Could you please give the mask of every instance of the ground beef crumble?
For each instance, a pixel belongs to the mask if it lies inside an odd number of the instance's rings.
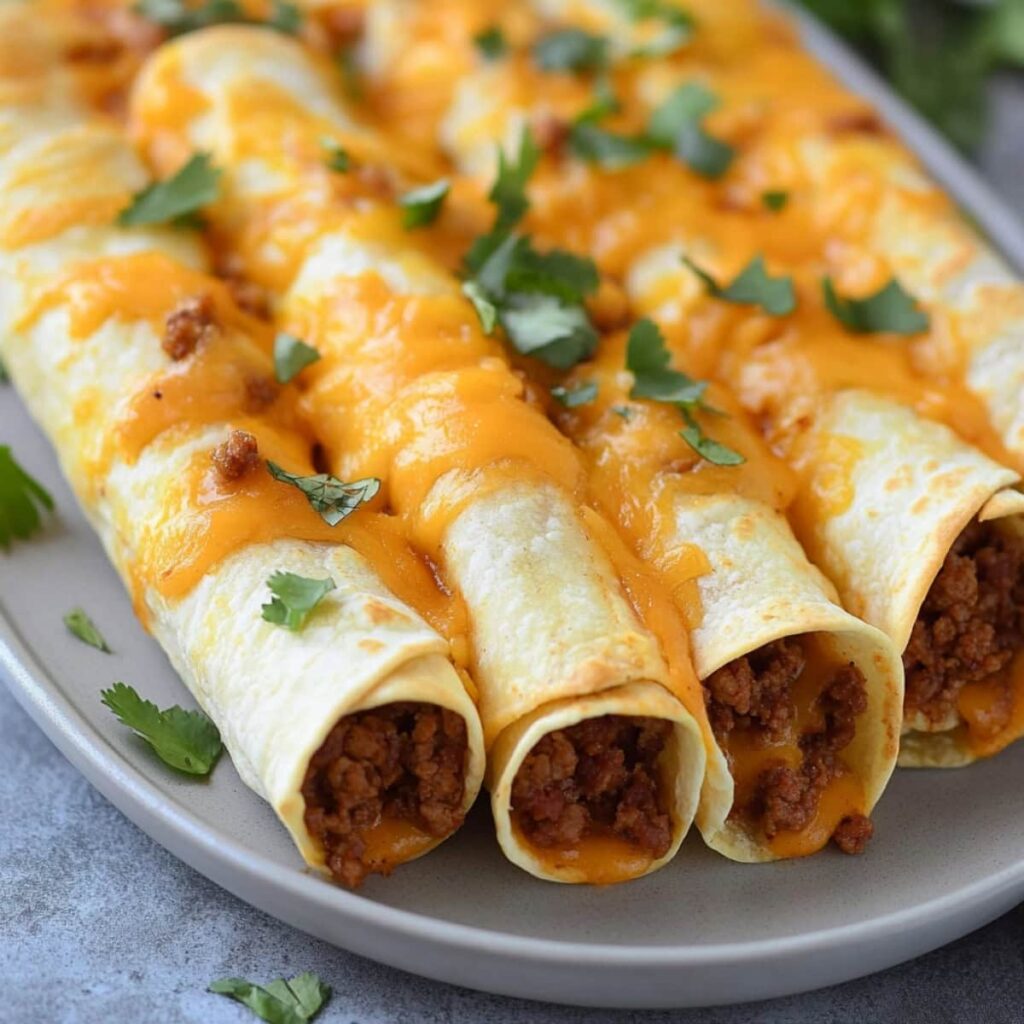
[[[216,447],[211,454],[212,461],[221,479],[226,482],[233,482],[239,480],[257,467],[260,462],[257,440],[252,434],[242,430],[233,430],[225,441]]]
[[[731,813],[744,816],[770,840],[781,831],[801,831],[811,823],[825,788],[843,769],[838,756],[854,739],[856,718],[867,709],[866,681],[858,668],[851,663],[839,667],[816,701],[820,725],[800,736],[801,764],[795,768],[780,758],[762,769],[750,794],[739,795]],[[726,749],[729,736],[735,729],[760,731],[766,745],[784,738],[794,715],[792,690],[807,661],[799,639],[780,639],[734,661],[711,675],[705,683],[708,713],[716,737]],[[870,820],[861,814],[850,816],[839,823],[832,838],[844,853],[862,853],[874,830]]]
[[[530,842],[539,848],[570,847],[591,834],[615,835],[657,858],[666,854],[672,842],[672,826],[661,789],[656,764],[673,730],[670,722],[653,718],[607,715],[546,734],[530,751],[517,772],[512,789],[512,808],[519,828]]]
[[[906,675],[906,711],[922,713],[932,721],[941,721],[948,717],[965,685],[983,680],[1005,668],[1024,643],[1024,539],[989,523],[972,522],[954,542],[922,605],[903,658]]]
[[[431,836],[444,837],[462,825],[468,733],[463,718],[452,711],[426,703],[400,702],[349,715],[339,721],[310,761],[302,788],[306,808],[304,818],[308,831],[326,848],[328,869],[341,884],[355,888],[371,872],[387,873],[390,866],[367,862],[364,833],[385,818],[409,821]]]
[[[165,322],[165,330],[162,346],[165,351],[173,360],[178,361],[192,354],[200,344],[209,340],[217,332],[217,326],[214,305],[211,295],[206,294],[182,300],[168,315]]]

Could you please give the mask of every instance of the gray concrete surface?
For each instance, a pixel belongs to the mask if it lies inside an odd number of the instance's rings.
[[[301,934],[230,896],[161,849],[104,800],[78,775],[0,686],[0,1021],[12,1024],[233,1024],[255,1019],[244,1008],[204,991],[210,980],[229,974],[264,980],[310,969],[334,987],[334,998],[320,1020],[330,1024],[633,1024],[643,1021],[678,1021],[690,1024],[1017,1024],[1024,1021],[1024,907],[949,947],[876,976],[807,995],[741,1007],[669,1013],[598,1012],[515,1001],[430,982],[367,961]],[[1019,211],[1024,211],[1024,81],[1006,78],[997,88],[997,120],[981,158],[984,166]]]

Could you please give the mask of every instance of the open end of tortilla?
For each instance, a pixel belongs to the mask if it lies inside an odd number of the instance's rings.
[[[407,701],[392,703],[344,716],[334,727],[310,761],[302,787],[305,827],[324,849],[326,867],[336,880],[349,887],[358,886],[369,873],[388,874],[395,866],[422,854],[456,830],[464,819],[468,744],[466,722],[458,713],[433,704]]]
[[[1024,521],[1018,517],[972,520],[951,546],[922,603],[903,657],[906,679],[904,736],[899,763],[909,766],[955,766],[994,754],[1024,734]]]
[[[869,684],[860,666],[830,634],[807,633],[779,638],[723,666],[707,678],[708,713],[714,734],[728,761],[735,785],[735,796],[723,837],[736,853],[746,848],[750,860],[805,856],[820,850],[832,838],[843,852],[860,853],[873,834],[861,754],[865,745],[858,733],[869,719]]]

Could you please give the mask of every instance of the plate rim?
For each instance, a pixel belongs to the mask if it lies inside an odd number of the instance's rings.
[[[329,907],[352,923],[463,953],[479,952],[580,971],[596,968],[678,970],[758,964],[762,968],[809,953],[852,952],[868,944],[961,918],[956,931],[908,948],[907,956],[916,955],[962,934],[999,914],[993,902],[1010,891],[1024,897],[1024,851],[1016,862],[921,903],[847,925],[836,925],[782,937],[710,944],[640,945],[539,938],[449,921],[386,904],[328,885],[307,871],[288,868],[249,848],[197,817],[177,798],[169,799],[87,721],[19,633],[15,618],[0,600],[0,673],[16,700],[77,770],[140,829],[191,867],[246,901],[254,902],[209,870],[211,863],[245,881],[262,884],[286,896]],[[873,103],[932,175],[965,210],[1018,273],[1024,272],[1024,228],[1018,215],[938,132],[891,90],[865,63],[820,23],[785,0],[773,0],[798,24],[805,46],[843,82]],[[822,985],[871,973],[879,967],[861,969],[853,965],[821,981]],[[198,856],[186,857],[165,840],[171,834]],[[971,908],[985,908],[967,929],[960,927]],[[618,1005],[704,1005],[708,1004],[630,1001]],[[807,986],[780,985],[774,994],[807,990]],[[501,992],[502,988],[482,982],[474,987]],[[448,981],[441,972],[416,971]],[[763,993],[739,995],[743,999],[763,998]],[[890,965],[908,957],[885,956]]]

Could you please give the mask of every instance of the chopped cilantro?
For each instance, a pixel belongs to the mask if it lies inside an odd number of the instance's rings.
[[[609,43],[607,39],[580,29],[571,27],[554,30],[537,39],[532,51],[534,60],[542,70],[580,73],[602,70],[607,64]]]
[[[205,775],[212,770],[222,751],[220,735],[214,723],[201,711],[187,711],[176,705],[163,711],[153,703],[140,697],[134,688],[118,681],[111,689],[101,691],[102,703],[108,707],[122,723],[148,742],[158,756],[167,764],[188,774]]]
[[[205,0],[197,4],[191,4],[183,0],[138,0],[134,7],[136,13],[166,29],[172,37],[217,24],[251,22],[239,0]],[[287,34],[296,34],[301,27],[302,15],[298,7],[287,0],[271,0],[270,14],[263,24]]]
[[[718,178],[727,171],[735,155],[732,147],[710,135],[704,127],[704,118],[719,105],[719,100],[715,95],[699,83],[689,82],[676,89],[652,114],[646,132],[654,145],[671,150],[698,174],[709,179]]]
[[[321,138],[321,143],[326,155],[326,165],[330,170],[340,173],[347,173],[351,167],[351,158],[346,149],[334,140],[328,137]]]
[[[553,398],[566,408],[576,408],[594,401],[598,393],[598,386],[596,382],[590,381],[576,384],[568,387],[564,386],[556,386],[551,388],[551,394]]]
[[[491,334],[497,325],[497,310],[495,304],[490,300],[476,281],[468,280],[463,283],[462,288],[463,292],[473,305],[485,334]]]
[[[363,504],[371,500],[379,492],[380,480],[372,477],[350,482],[343,482],[327,474],[300,476],[289,473],[269,459],[266,464],[269,473],[274,479],[295,487],[301,491],[314,509],[328,525],[335,526]]]
[[[275,377],[280,384],[287,384],[305,368],[321,359],[318,350],[292,335],[285,332],[278,332],[274,342],[274,355]]]
[[[403,226],[408,230],[428,225],[436,219],[450,190],[450,181],[443,177],[437,181],[409,191],[400,197],[399,204],[403,210]]]
[[[228,996],[243,1004],[261,1019],[269,1024],[304,1024],[313,1020],[330,999],[331,990],[315,973],[307,972],[288,980],[278,979],[262,986],[240,978],[223,978],[211,983],[208,990],[213,993]]]
[[[635,57],[661,57],[673,53],[688,42],[692,36],[695,25],[692,16],[682,9],[664,0],[618,0],[619,5],[624,8],[628,16],[635,22],[658,20],[662,22],[662,27],[659,33],[642,45],[634,49],[631,55]]]
[[[886,332],[907,335],[919,333],[928,330],[930,322],[928,315],[919,307],[913,297],[906,292],[894,277],[876,293],[863,299],[845,298],[838,294],[830,277],[825,277],[821,283],[826,304],[831,313],[849,330],[856,333]]]
[[[9,446],[0,445],[0,547],[8,549],[13,539],[27,539],[41,527],[40,509],[51,510],[55,507],[51,495],[17,463]]]
[[[617,405],[612,407],[612,412],[627,422],[631,421],[636,411],[632,407],[624,405]]]
[[[85,643],[105,653],[112,653],[104,638],[87,613],[82,608],[76,607],[64,615],[63,622],[70,632]]]
[[[118,215],[118,224],[126,227],[146,224],[173,223],[184,225],[194,225],[194,216],[201,208],[218,198],[221,171],[211,165],[209,153],[195,153],[171,178],[151,184],[134,196],[130,205]]]
[[[792,279],[788,277],[771,277],[767,272],[762,255],[756,255],[743,269],[734,281],[727,286],[721,286],[707,273],[685,256],[683,262],[702,280],[711,296],[733,303],[756,305],[772,316],[786,316],[794,310],[796,302]]]
[[[300,630],[314,609],[327,594],[337,587],[332,578],[312,579],[288,572],[277,571],[266,581],[272,595],[271,602],[261,605],[262,617],[265,621],[282,626],[291,631]]]
[[[761,197],[761,201],[764,207],[772,212],[781,212],[788,204],[790,197],[788,191],[778,190],[770,190],[762,193]]]
[[[671,368],[671,357],[659,328],[650,320],[644,319],[637,322],[630,331],[627,345],[626,368],[634,375],[634,384],[629,396],[634,399],[644,398],[678,406],[685,424],[679,435],[702,457],[715,465],[732,466],[742,464],[745,460],[741,454],[710,438],[704,433],[696,417],[697,411],[710,411],[702,402],[708,383],[693,379],[686,374]]]
[[[642,137],[619,135],[602,128],[591,119],[578,120],[571,126],[569,136],[569,147],[574,156],[585,161],[597,164],[609,170],[616,170],[639,162],[647,158],[651,151],[650,144]]]
[[[494,61],[504,56],[508,48],[508,43],[500,26],[492,25],[473,36],[473,41],[481,55],[488,61]]]

